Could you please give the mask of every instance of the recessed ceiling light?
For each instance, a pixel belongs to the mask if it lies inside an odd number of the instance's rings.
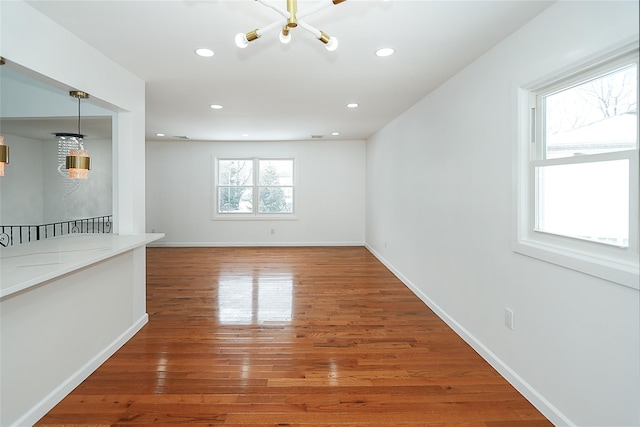
[[[210,50],[212,49],[204,48],[199,48],[195,50],[195,52],[198,56],[205,57],[210,57],[214,56],[214,51]]]
[[[332,134],[333,136],[337,136],[341,134],[338,132],[333,132]]]
[[[166,135],[163,133],[157,133],[156,136],[160,137],[164,137]]]
[[[210,105],[211,110],[212,109],[219,110],[225,108],[221,105],[217,104],[214,104]]]
[[[348,106],[346,107],[351,108],[356,108],[360,105],[357,103],[350,103],[346,105]]]
[[[385,57],[393,55],[395,52],[396,51],[392,48],[388,47],[387,48],[383,48],[379,49],[375,52],[376,56],[381,57]]]
[[[247,137],[250,135],[246,133],[244,133],[243,132],[242,137]]]

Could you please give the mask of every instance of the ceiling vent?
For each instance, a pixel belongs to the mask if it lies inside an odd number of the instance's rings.
[[[313,135],[312,133],[311,138],[314,139],[321,139],[325,136],[323,135]]]

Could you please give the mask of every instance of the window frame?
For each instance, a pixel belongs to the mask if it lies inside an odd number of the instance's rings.
[[[543,80],[516,89],[517,131],[517,148],[514,159],[515,181],[514,236],[513,250],[518,253],[578,271],[635,289],[640,289],[639,276],[640,241],[639,218],[639,152],[638,141],[635,149],[630,150],[551,159],[544,159],[544,141],[536,136],[543,136],[543,120],[538,119],[542,113],[539,103],[540,97],[560,91],[590,79],[621,68],[626,64],[638,63],[638,41],[573,67],[565,69]],[[621,159],[629,162],[629,247],[621,247],[536,230],[536,168],[543,166],[586,163]]]
[[[288,157],[265,157],[227,156],[221,157],[213,156],[212,199],[212,220],[296,220],[297,178],[297,160],[294,156]],[[243,161],[252,161],[252,184],[244,187],[252,187],[252,193],[253,212],[219,212],[218,208],[219,200],[219,188],[229,186],[219,184],[219,167],[220,161],[230,161],[228,160]],[[280,161],[282,160],[288,160],[292,162],[292,184],[277,186],[292,189],[293,201],[292,212],[272,213],[259,213],[259,189],[265,187],[275,187],[271,185],[260,185],[259,178],[259,167],[260,161]]]

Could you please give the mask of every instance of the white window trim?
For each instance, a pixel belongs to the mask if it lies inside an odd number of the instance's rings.
[[[622,248],[535,231],[535,192],[531,191],[534,177],[532,163],[541,161],[531,161],[533,147],[531,141],[533,130],[531,124],[531,107],[535,105],[535,95],[543,91],[545,87],[566,80],[563,76],[570,76],[588,69],[638,51],[638,40],[631,44],[615,50],[571,69],[566,69],[546,79],[517,88],[516,97],[517,126],[516,130],[517,148],[514,154],[514,198],[513,221],[514,229],[513,250],[518,253],[597,277],[638,290],[640,289],[639,235],[638,224],[639,150],[622,151],[602,158],[598,155],[593,155],[592,160],[619,158],[629,159],[630,191],[630,248]],[[558,162],[567,163],[567,159],[559,159]]]
[[[219,156],[212,156],[212,202],[211,206],[212,212],[212,220],[234,221],[238,220],[243,221],[279,221],[298,220],[297,213],[297,186],[298,180],[297,175],[298,165],[298,161],[295,156],[275,157],[259,157],[237,156]],[[257,203],[253,213],[219,213],[217,208],[218,206],[218,166],[219,160],[250,160],[254,162],[254,183],[252,186],[257,198],[257,189],[260,187],[257,182],[257,166],[259,160],[293,160],[293,212],[289,213],[258,213]]]

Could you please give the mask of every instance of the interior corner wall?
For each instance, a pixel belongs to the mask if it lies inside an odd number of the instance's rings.
[[[367,170],[377,172],[367,174],[366,208],[366,241],[368,247],[556,425],[601,426],[640,426],[640,397],[640,300],[639,291],[515,253],[511,248],[515,191],[513,161],[516,144],[516,87],[531,83],[585,59],[638,38],[638,2],[558,2],[474,62],[367,141]],[[504,309],[514,310],[515,330],[504,327]]]
[[[145,96],[145,82],[109,59],[94,48],[37,11],[23,0],[0,2],[1,36],[0,54],[6,59],[72,90],[81,90],[90,94],[93,100],[100,100],[102,106],[118,113],[114,118],[113,179],[114,227],[119,234],[136,234],[144,232],[145,210],[144,201],[145,181],[144,163],[138,160],[144,158]]]
[[[290,245],[302,246],[321,245],[364,245],[365,141],[216,142],[194,141],[147,141],[147,232],[164,232],[166,237],[155,244],[169,246],[267,246]],[[213,199],[213,169],[215,156],[230,158],[295,158],[296,177],[295,198],[295,220],[234,220],[212,219]]]
[[[20,337],[30,337],[34,326],[23,322],[2,322],[1,346],[2,369],[0,373],[3,395],[14,396],[14,401],[0,400],[0,425],[31,425],[64,397],[71,388],[97,368],[96,361],[103,361],[147,322],[145,299],[145,260],[143,247],[135,250],[125,257],[119,257],[65,275],[36,288],[46,292],[54,286],[64,294],[64,289],[71,289],[70,299],[61,300],[61,311],[54,306],[45,307],[55,320],[44,326],[50,340],[75,342],[65,349],[65,354],[26,352],[28,359],[12,358],[24,349],[11,343],[24,344]],[[120,234],[144,234],[145,186],[144,158],[145,86],[144,82],[59,25],[37,11],[23,0],[11,1],[0,1],[0,53],[7,61],[28,69],[68,90],[75,89],[85,91],[118,114],[114,117],[113,176],[114,219]],[[46,366],[65,365],[64,373],[48,369],[47,376],[37,375],[19,382],[5,382],[5,374],[10,380],[13,363],[36,363],[46,357]],[[15,301],[2,300],[3,305],[10,304],[11,310],[2,313],[4,317],[29,310],[29,303],[20,298]],[[86,317],[97,313],[87,311],[87,301],[101,301],[101,292],[108,293],[110,305],[98,308],[99,316]],[[109,287],[106,272],[111,269],[116,272],[117,286]],[[86,325],[101,325],[93,329],[88,340],[78,339],[77,332],[88,333]],[[71,321],[73,328],[67,328],[64,321],[75,317],[89,321],[84,325]],[[38,298],[35,292],[39,305],[47,305],[47,298]],[[93,271],[102,279],[97,281],[90,281]],[[72,299],[74,309],[70,312],[68,303]],[[14,384],[19,384],[20,390],[11,389]],[[60,376],[72,374],[64,381]],[[126,258],[125,264],[117,261]],[[70,352],[74,358],[66,357]]]

